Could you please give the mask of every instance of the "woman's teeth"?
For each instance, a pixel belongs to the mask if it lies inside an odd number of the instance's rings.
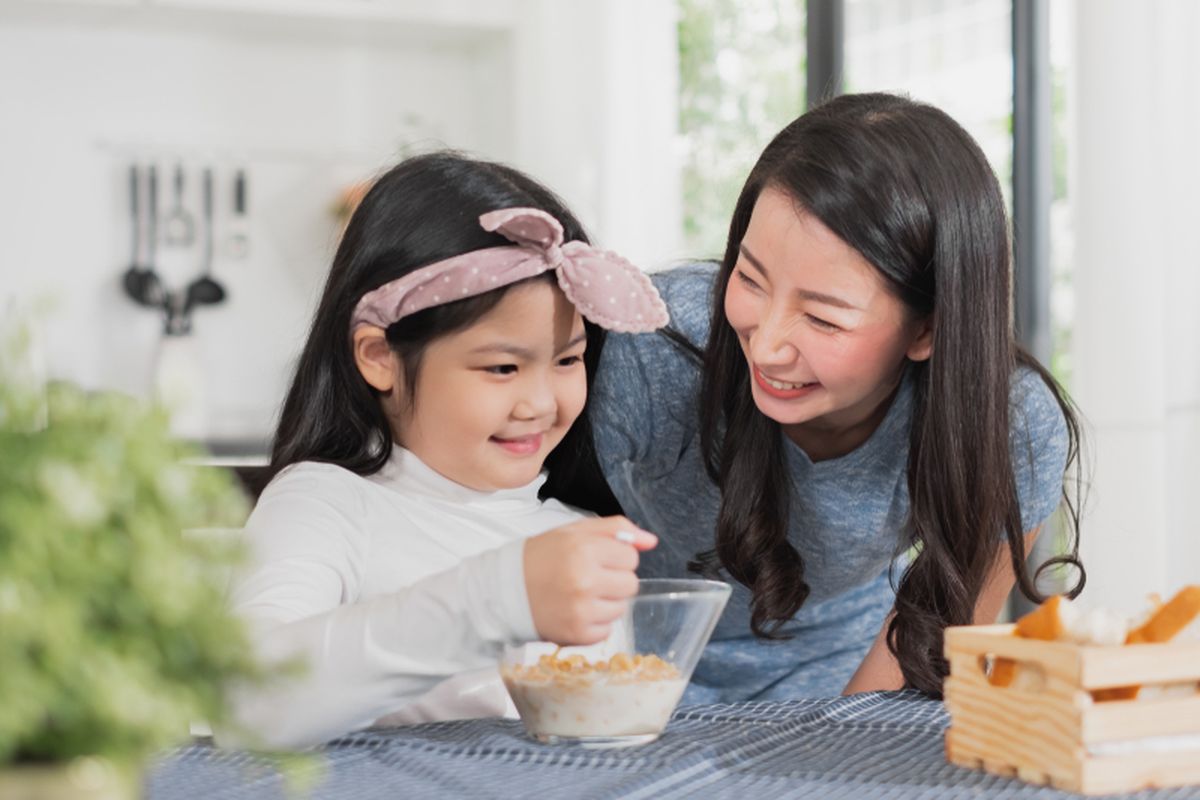
[[[781,391],[796,390],[813,384],[809,383],[792,383],[784,382],[772,379],[760,374],[763,380],[771,387]]]

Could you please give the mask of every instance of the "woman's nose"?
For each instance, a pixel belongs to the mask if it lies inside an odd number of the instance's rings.
[[[761,320],[749,338],[751,359],[758,364],[784,365],[795,361],[799,353],[790,337],[791,332],[790,325],[778,315],[769,311]]]

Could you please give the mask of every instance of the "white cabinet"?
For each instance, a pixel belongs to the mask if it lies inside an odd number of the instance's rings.
[[[81,25],[120,25],[134,27],[223,30],[242,32],[268,31],[326,33],[335,36],[352,30],[370,34],[374,38],[393,36],[403,39],[445,41],[508,33],[516,16],[515,0],[439,0],[433,3],[428,0],[0,0],[0,19]]]

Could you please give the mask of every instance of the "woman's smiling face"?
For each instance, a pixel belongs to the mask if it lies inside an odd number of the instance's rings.
[[[920,360],[930,357],[931,332],[926,321],[915,317],[889,290],[881,273],[856,251],[782,191],[766,187],[757,199],[736,263],[725,288],[724,307],[727,320],[737,334],[750,371],[750,389],[759,411],[781,424],[788,435],[816,459],[842,455],[865,441],[881,419],[901,376],[905,359]]]

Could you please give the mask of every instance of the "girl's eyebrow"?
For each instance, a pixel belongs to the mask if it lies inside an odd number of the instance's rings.
[[[795,294],[804,299],[850,310],[861,311],[861,308],[839,297],[819,292],[803,289],[796,289]],[[742,256],[763,275],[770,275],[765,267],[749,250],[744,243],[739,245],[739,249]]]
[[[534,360],[536,356],[532,350],[512,343],[495,343],[497,344],[486,345],[475,348],[470,351],[469,355],[487,355],[491,354],[510,355],[522,360]]]
[[[576,336],[566,343],[563,347],[558,350],[558,353],[562,353],[583,342],[586,341],[587,336],[586,329],[585,331]]]
[[[531,361],[536,359],[536,353],[531,349],[512,343],[501,342],[495,344],[485,345],[471,350],[470,355],[486,355],[493,354],[510,355],[522,360]],[[559,354],[586,340],[586,331],[572,339],[558,350]]]

